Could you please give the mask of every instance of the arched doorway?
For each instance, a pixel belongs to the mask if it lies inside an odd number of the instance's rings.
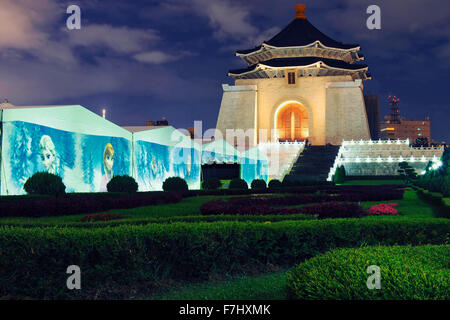
[[[281,107],[277,112],[275,116],[277,137],[279,141],[300,141],[305,140],[309,137],[308,120],[308,114],[305,108],[300,104],[295,102],[291,102],[281,106]]]

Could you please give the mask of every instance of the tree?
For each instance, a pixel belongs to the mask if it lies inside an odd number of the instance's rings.
[[[405,161],[399,163],[399,168],[401,168],[397,170],[399,174],[403,179],[406,182],[404,183],[408,183],[417,178],[417,175],[414,168],[413,168]]]
[[[346,174],[345,167],[342,165],[337,167],[334,177],[334,182],[338,184],[340,184],[344,182],[346,178]]]

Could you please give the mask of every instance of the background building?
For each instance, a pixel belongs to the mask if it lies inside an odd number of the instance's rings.
[[[385,120],[382,124],[381,133],[381,139],[398,139],[402,140],[409,139],[412,144],[428,146],[431,142],[430,120],[428,116],[423,120],[407,120],[401,117],[399,103],[400,99],[395,96],[389,96],[388,99],[390,106],[390,115],[385,116]]]
[[[380,137],[380,100],[378,95],[374,95],[370,94],[371,95],[365,95],[364,98],[369,127],[371,139],[374,140],[378,140]]]

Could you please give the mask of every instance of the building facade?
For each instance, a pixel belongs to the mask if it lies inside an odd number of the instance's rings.
[[[380,137],[380,100],[378,95],[369,94],[371,95],[365,95],[364,97],[369,126],[371,138],[373,140],[378,140]]]
[[[247,137],[245,148],[267,141],[300,141],[307,140],[314,145],[339,144],[344,140],[359,139],[370,139],[370,133],[363,93],[363,81],[370,79],[367,65],[355,63],[365,59],[359,52],[359,45],[344,44],[328,37],[312,25],[305,17],[305,5],[296,5],[296,18],[278,34],[254,49],[237,51],[236,54],[248,64],[247,68],[229,71],[228,75],[236,81],[234,85],[223,84],[223,95],[216,127],[216,136],[222,136],[231,144],[236,146],[239,132],[244,132]]]
[[[382,124],[381,135],[382,133],[382,139],[389,139],[394,140],[398,139],[402,140],[407,139],[413,144],[418,140],[422,140],[422,139],[428,143],[431,143],[431,138],[430,119],[426,118],[425,120],[406,120],[402,119],[397,122],[393,122],[390,120],[385,120]]]

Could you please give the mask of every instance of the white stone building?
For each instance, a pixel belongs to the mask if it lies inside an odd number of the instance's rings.
[[[235,79],[235,86],[223,85],[223,96],[216,128],[216,136],[225,137],[230,144],[244,149],[268,141],[300,141],[307,140],[314,145],[339,144],[344,140],[358,139],[370,139],[370,135],[363,94],[363,81],[370,79],[367,66],[356,62],[365,59],[359,52],[359,45],[344,44],[331,39],[313,26],[305,17],[305,5],[296,5],[296,18],[277,35],[253,49],[237,51],[236,54],[248,64],[248,68],[230,71],[228,75]],[[228,130],[243,130],[247,136],[245,146],[240,146],[243,142],[236,139],[236,133]]]

